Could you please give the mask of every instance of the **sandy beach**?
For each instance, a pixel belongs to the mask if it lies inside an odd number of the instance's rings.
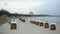
[[[48,28],[44,28],[44,26],[42,27],[38,26],[40,25],[35,25],[31,23],[30,22],[30,18],[28,18],[30,17],[26,18],[26,22],[23,22],[18,19],[16,19],[17,21],[17,29],[15,30],[11,30],[10,27],[11,26],[8,22],[0,26],[0,34],[59,34],[60,32],[60,23],[56,23],[56,30],[51,30]]]

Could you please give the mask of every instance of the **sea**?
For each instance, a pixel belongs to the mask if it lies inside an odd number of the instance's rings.
[[[44,17],[39,16],[35,17],[33,16],[26,19],[28,19],[38,21],[42,21],[52,23],[60,23],[60,17],[55,17],[43,16]]]

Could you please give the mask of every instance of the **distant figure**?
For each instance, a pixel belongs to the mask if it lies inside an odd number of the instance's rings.
[[[9,25],[11,22],[11,20],[9,20]]]
[[[22,20],[22,16],[18,18],[20,19],[21,20]]]
[[[26,17],[22,16],[22,21],[25,22],[25,18]]]

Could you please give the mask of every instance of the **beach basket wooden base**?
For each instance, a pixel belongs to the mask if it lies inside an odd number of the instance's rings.
[[[49,23],[45,23],[44,26],[44,28],[49,28]]]
[[[54,24],[50,25],[50,30],[56,30],[56,25],[52,25]]]
[[[39,22],[36,22],[36,25],[39,25]]]
[[[14,23],[11,24],[11,29],[17,29],[17,25]]]
[[[43,22],[39,22],[41,23],[38,25],[43,26]]]
[[[36,21],[33,21],[33,24],[36,24]]]

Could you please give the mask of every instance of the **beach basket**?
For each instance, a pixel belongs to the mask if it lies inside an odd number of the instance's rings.
[[[36,21],[33,21],[33,24],[36,24]]]
[[[44,28],[49,28],[49,23],[45,23],[44,26]]]
[[[35,21],[31,21],[32,25],[34,22]]]
[[[39,25],[39,22],[36,22],[36,25]]]
[[[39,25],[42,26],[43,26],[43,22],[39,22]]]
[[[56,23],[52,23],[50,26],[50,30],[56,30]]]

